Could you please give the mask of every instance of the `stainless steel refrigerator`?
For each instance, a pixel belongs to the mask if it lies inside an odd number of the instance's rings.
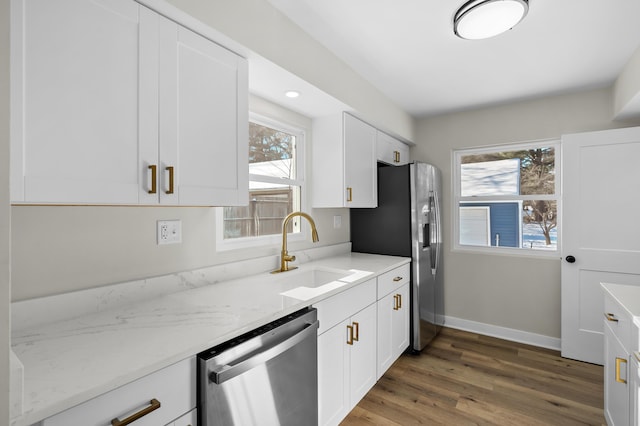
[[[411,257],[411,336],[410,351],[417,352],[422,350],[439,332],[444,322],[444,304],[442,264],[441,200],[441,175],[439,170],[430,164],[416,162],[401,166],[390,166],[378,162],[378,208],[350,209],[350,223],[352,251],[357,252],[381,254]]]

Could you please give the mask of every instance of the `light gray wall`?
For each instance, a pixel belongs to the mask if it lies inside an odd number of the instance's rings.
[[[220,252],[216,250],[215,208],[199,207],[116,207],[94,206],[13,206],[12,240],[13,246],[13,301],[37,297],[199,268],[232,261],[279,254],[280,244],[256,248]],[[321,242],[314,244],[309,241],[289,243],[290,250],[330,245],[349,241],[348,209],[305,209],[315,218]],[[250,97],[250,110],[271,118],[279,118],[306,131],[308,144],[312,143],[310,119],[259,98]],[[158,246],[156,242],[156,220],[182,219],[183,242],[179,244]],[[333,229],[333,215],[342,215],[344,225],[339,229]],[[306,175],[310,176],[311,161],[307,154]]]
[[[559,338],[560,334],[560,256],[552,259],[452,252],[452,194],[451,181],[452,149],[560,138],[561,134],[631,126],[630,122],[620,123],[611,121],[613,110],[611,88],[574,94],[557,96],[422,119],[418,121],[416,129],[417,145],[411,150],[412,159],[434,163],[443,173],[443,204],[445,299],[445,315],[454,317]]]
[[[617,114],[624,112],[629,108],[635,113],[640,105],[638,99],[640,95],[640,46],[631,57],[618,77],[613,87],[614,101],[614,112]]]
[[[10,309],[11,291],[10,268],[10,219],[9,196],[9,36],[8,32],[9,26],[9,0],[0,0],[0,28],[4,29],[0,33],[0,424],[9,424],[9,360],[10,338]]]

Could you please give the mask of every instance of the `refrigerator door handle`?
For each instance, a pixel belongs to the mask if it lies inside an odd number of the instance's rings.
[[[431,269],[432,275],[435,276],[439,267],[440,259],[440,249],[439,245],[441,240],[440,233],[440,207],[438,199],[438,192],[432,192],[430,197],[431,211],[432,215],[431,226],[430,226],[432,234],[429,236],[430,244],[432,248],[430,255]]]

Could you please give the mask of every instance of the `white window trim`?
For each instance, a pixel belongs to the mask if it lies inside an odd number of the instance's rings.
[[[476,253],[530,257],[557,258],[561,253],[562,204],[561,183],[561,144],[559,139],[547,139],[518,143],[452,150],[451,162],[452,180],[451,192],[453,219],[451,233],[452,237],[451,252]],[[520,247],[490,247],[463,245],[459,245],[459,214],[458,207],[461,202],[474,202],[489,201],[496,202],[535,200],[555,200],[557,204],[557,246],[556,250],[537,250],[521,248],[522,241],[518,242]],[[538,195],[500,196],[482,196],[464,197],[460,196],[461,178],[459,164],[462,156],[495,152],[513,151],[543,146],[554,147],[555,151],[555,195],[542,194]],[[522,225],[522,218],[519,223]]]
[[[249,174],[249,181],[254,180],[273,183],[281,183],[300,187],[300,202],[301,210],[305,210],[307,197],[305,182],[305,166],[306,132],[300,128],[282,121],[270,118],[256,113],[249,112],[249,121],[258,124],[289,133],[296,136],[296,179],[281,179],[265,176],[258,176]],[[282,242],[282,233],[270,235],[229,239],[224,239],[223,207],[216,207],[216,251],[220,252],[239,249],[272,246],[280,246]],[[309,237],[307,227],[301,226],[299,232],[286,234],[288,242],[305,240]]]

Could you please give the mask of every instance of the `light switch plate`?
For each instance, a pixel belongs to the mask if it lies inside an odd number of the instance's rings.
[[[181,220],[162,220],[157,222],[157,245],[170,244],[182,243],[181,230]]]

